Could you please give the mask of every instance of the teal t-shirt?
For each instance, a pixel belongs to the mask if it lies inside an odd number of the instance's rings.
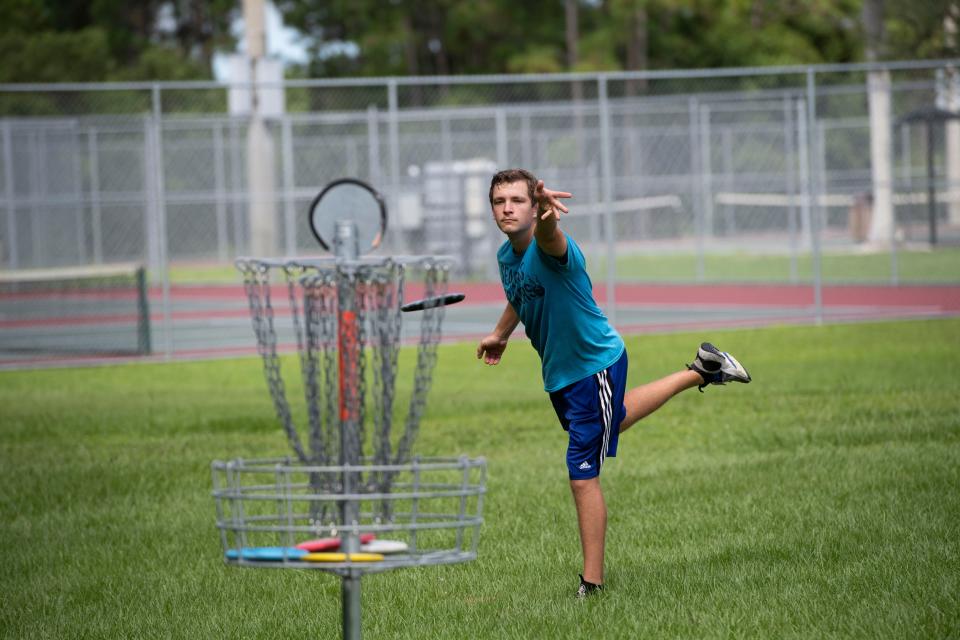
[[[591,281],[586,271],[584,255],[576,243],[567,235],[567,253],[565,260],[552,257],[541,250],[534,239],[522,256],[515,254],[508,240],[497,251],[502,284],[507,298],[523,324],[527,336],[540,356],[545,391],[555,391],[612,366],[620,357],[624,349],[622,338],[611,325],[593,298]]]

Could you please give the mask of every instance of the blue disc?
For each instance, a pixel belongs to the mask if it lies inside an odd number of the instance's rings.
[[[237,560],[239,557],[245,560],[266,561],[271,561],[296,560],[301,558],[309,552],[293,547],[248,547],[243,549],[239,552],[235,549],[230,549],[226,551],[225,556],[228,560]]]

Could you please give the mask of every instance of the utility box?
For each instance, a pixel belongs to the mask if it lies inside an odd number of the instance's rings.
[[[484,158],[445,163],[441,162],[426,163],[420,173],[424,252],[435,255],[450,255],[457,258],[463,275],[482,272],[495,257],[496,229],[491,216],[488,194],[490,181],[497,168],[493,161]]]

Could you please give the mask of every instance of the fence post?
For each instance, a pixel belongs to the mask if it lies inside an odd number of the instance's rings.
[[[285,234],[284,243],[286,255],[292,257],[297,255],[296,239],[298,235],[297,231],[295,209],[295,172],[291,120],[289,115],[285,114],[282,119],[281,132],[283,183],[284,197],[284,218]]]
[[[506,114],[505,110],[501,107],[497,107],[495,111],[496,149],[496,154],[498,170],[502,170],[506,168],[509,160],[508,149],[508,130]]]
[[[398,100],[398,84],[396,79],[390,79],[387,86],[388,94],[388,134],[389,138],[391,193],[390,199],[391,205],[390,209],[396,212],[399,198],[400,184],[400,152],[398,112],[399,107]]]
[[[381,183],[383,171],[382,172],[380,153],[380,138],[378,109],[375,103],[367,106],[366,119],[367,124],[368,170],[370,183],[378,188]]]
[[[808,193],[811,205],[811,214],[810,218],[812,249],[811,263],[813,276],[814,310],[814,318],[817,325],[823,325],[822,294],[821,269],[820,207],[819,200],[823,186],[819,184],[819,172],[815,166],[817,155],[812,148],[817,137],[815,69],[808,67],[806,89],[808,106],[807,111],[807,139],[806,144],[808,151],[807,155],[810,166],[808,170]]]
[[[41,162],[43,145],[38,140],[43,131],[32,130],[28,132],[30,145],[30,172],[29,176],[30,194],[30,208],[31,260],[34,265],[39,267],[49,264],[46,247],[46,234],[42,231],[49,223],[49,215],[44,205],[48,202],[46,195],[41,184],[41,177],[46,177],[47,173]]]
[[[783,107],[784,125],[783,130],[786,162],[785,169],[786,184],[785,188],[788,197],[787,218],[788,238],[790,257],[789,263],[790,281],[795,284],[798,280],[798,258],[799,244],[797,240],[797,211],[796,202],[797,194],[795,137],[796,131],[793,118],[794,114],[790,96],[785,94]]]
[[[88,142],[89,176],[91,216],[91,231],[93,247],[93,258],[95,263],[100,264],[103,260],[102,241],[103,237],[101,199],[101,188],[99,172],[99,147],[96,127],[90,126],[87,130]]]
[[[909,122],[904,122],[900,128],[900,136],[902,164],[901,191],[907,195],[912,194],[913,189],[912,172],[911,131],[911,126]],[[890,228],[891,260],[890,266],[891,270],[891,285],[899,285],[899,272],[897,238],[897,208],[894,204],[893,223]]]
[[[799,238],[798,247],[809,250],[812,245],[810,226],[813,191],[811,183],[810,151],[809,144],[808,126],[809,120],[808,116],[807,97],[797,100],[797,124],[799,180],[802,193],[801,201]]]
[[[440,116],[440,130],[441,158],[448,167],[453,163],[454,159],[453,145],[450,120],[449,115],[445,113],[444,115]]]
[[[174,352],[170,282],[170,269],[168,249],[165,192],[161,93],[159,84],[154,83],[151,90],[152,98],[153,163],[156,209],[154,231],[156,238],[158,273],[161,278],[161,291],[163,350],[164,358],[170,360]]]
[[[689,96],[688,101],[687,121],[688,125],[689,180],[690,197],[689,201],[692,209],[696,251],[696,282],[702,282],[704,278],[704,225],[702,199],[702,170],[699,143],[700,129],[699,108],[699,99],[695,96]]]
[[[67,153],[71,156],[72,174],[72,192],[71,196],[78,206],[74,206],[74,221],[77,238],[77,262],[87,263],[90,261],[90,252],[88,247],[86,234],[85,213],[86,198],[84,192],[81,162],[82,146],[81,140],[82,132],[79,125],[75,124],[71,128]]]
[[[713,238],[714,234],[713,180],[712,176],[711,145],[711,131],[710,127],[711,111],[709,104],[700,104],[699,109],[699,129],[700,178],[699,183],[702,221],[700,226],[699,241],[700,247],[698,265],[698,279],[702,281],[705,277],[705,255],[707,238]]]
[[[606,297],[606,310],[610,323],[615,326],[616,322],[616,297],[615,292],[616,274],[615,219],[613,208],[613,184],[612,147],[607,79],[606,75],[599,75],[598,80],[598,97],[601,131],[601,162],[602,196],[605,213],[605,237],[607,246]]]
[[[509,149],[508,126],[506,111],[501,105],[495,108],[496,155],[497,171],[507,169],[509,163]],[[494,255],[492,259],[487,260],[487,277],[494,282],[499,279],[499,268]],[[494,225],[488,225],[488,235],[490,246],[495,249],[499,246],[502,237]]]
[[[233,250],[234,256],[242,255],[250,251],[246,239],[245,226],[247,219],[244,213],[244,202],[240,195],[247,188],[242,178],[240,133],[238,123],[234,119],[230,124],[230,134],[229,138],[230,150],[230,180],[231,186],[230,191],[231,213],[233,232]]]
[[[214,126],[213,135],[215,208],[217,247],[218,260],[225,263],[228,259],[227,218],[225,156],[225,149],[223,131],[223,126],[220,122]]]
[[[3,125],[3,147],[5,190],[5,197],[7,213],[6,228],[7,242],[9,246],[2,248],[7,251],[7,261],[9,269],[15,269],[19,267],[18,244],[18,236],[16,220],[16,209],[14,177],[13,170],[12,126],[9,120],[5,119]]]
[[[533,166],[533,138],[531,130],[530,114],[529,108],[524,110],[521,117],[520,136],[521,142],[520,146],[521,154],[521,167],[528,167]]]
[[[737,184],[735,179],[733,145],[733,134],[731,124],[721,128],[721,135],[723,188],[728,193],[735,192]],[[722,205],[723,225],[723,232],[725,236],[732,236],[735,232],[736,226],[735,217],[736,211],[734,205],[726,203]]]

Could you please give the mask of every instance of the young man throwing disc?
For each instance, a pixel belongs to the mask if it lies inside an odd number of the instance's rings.
[[[572,197],[570,193],[551,190],[526,170],[516,169],[498,172],[492,179],[489,195],[494,221],[507,238],[497,252],[501,278],[508,303],[493,332],[479,343],[476,356],[490,366],[499,364],[511,334],[520,322],[541,359],[544,384],[562,426],[569,436],[566,460],[577,513],[584,564],[576,597],[584,597],[602,588],[604,549],[607,514],[598,476],[606,456],[615,456],[619,434],[663,405],[668,399],[687,389],[732,381],[750,383],[750,375],[731,355],[703,342],[688,368],[636,388],[626,390],[627,356],[622,338],[609,323],[595,301],[582,252],[573,239],[559,229],[559,216],[569,210],[560,200]]]

